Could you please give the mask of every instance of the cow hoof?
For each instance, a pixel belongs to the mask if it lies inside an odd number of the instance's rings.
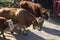
[[[27,33],[23,33],[23,35],[27,36],[29,34]]]
[[[1,35],[1,34],[0,33],[0,35]]]
[[[41,31],[41,29],[38,29],[38,31]]]
[[[35,29],[34,27],[33,29]]]
[[[11,34],[14,34],[12,31]]]
[[[43,29],[39,28],[38,27],[38,31],[41,31]]]
[[[43,29],[41,27],[37,27],[37,30],[40,31]]]
[[[27,36],[29,34],[25,31],[24,30],[23,35]]]
[[[35,27],[32,28],[35,29]]]
[[[3,34],[3,38],[6,39],[6,38]]]

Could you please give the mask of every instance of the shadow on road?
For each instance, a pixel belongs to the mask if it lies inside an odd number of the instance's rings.
[[[58,25],[60,25],[60,17],[54,16],[53,18],[52,16],[48,22]]]
[[[15,36],[16,40],[43,40],[45,39],[33,33],[29,30],[27,30],[28,34],[27,36],[25,35],[16,34],[12,36]]]
[[[11,40],[9,39],[8,39],[0,37],[0,40]]]
[[[43,30],[47,33],[58,36],[60,37],[60,31],[53,29],[45,27],[42,27]]]

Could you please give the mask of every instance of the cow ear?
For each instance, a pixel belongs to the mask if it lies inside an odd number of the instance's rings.
[[[25,5],[28,5],[28,3],[25,3]]]

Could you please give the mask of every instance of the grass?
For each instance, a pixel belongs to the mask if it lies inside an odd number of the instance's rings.
[[[14,0],[0,0],[0,2],[14,2]]]

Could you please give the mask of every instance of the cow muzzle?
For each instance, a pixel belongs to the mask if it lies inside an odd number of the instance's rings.
[[[50,20],[50,12],[52,11],[48,10],[46,13],[48,16],[48,20]]]

